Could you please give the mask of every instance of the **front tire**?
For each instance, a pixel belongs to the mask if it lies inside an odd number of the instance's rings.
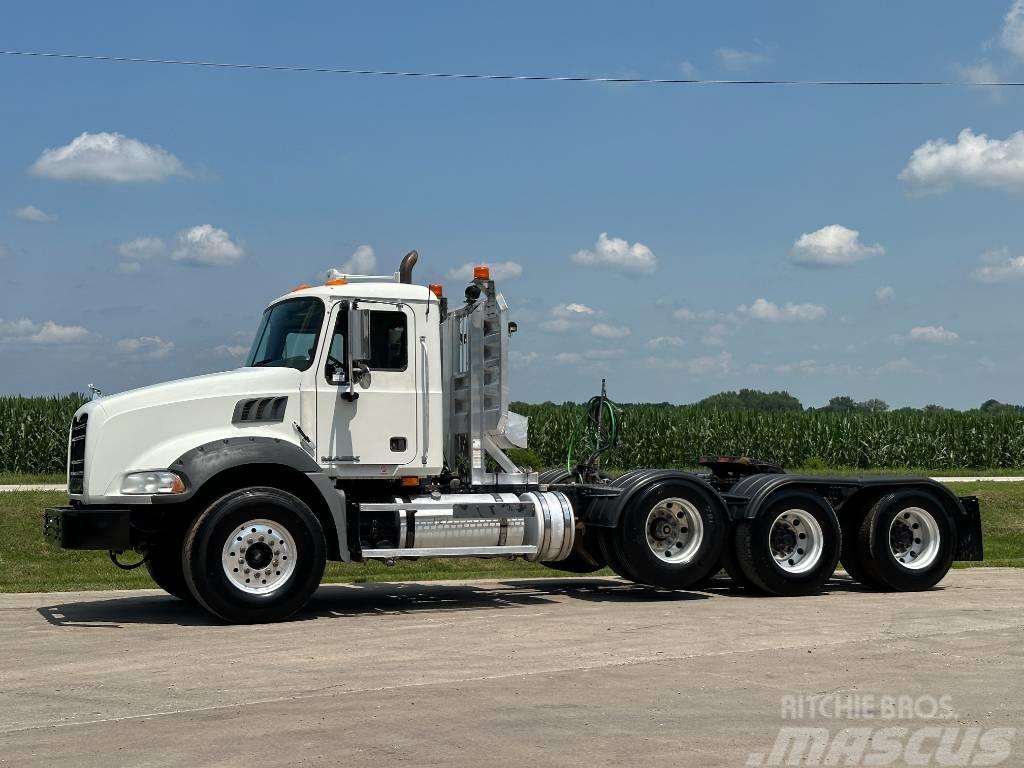
[[[151,577],[159,587],[174,597],[189,602],[196,602],[188,586],[185,576],[182,558],[182,543],[180,539],[176,543],[150,548],[147,554],[146,567]]]
[[[195,521],[186,536],[183,557],[184,573],[191,593],[208,611],[231,623],[266,623],[285,619],[305,605],[319,585],[326,562],[326,547],[322,527],[308,506],[293,494],[271,487],[251,487],[232,492],[214,502]]]
[[[841,550],[841,530],[835,512],[823,498],[809,491],[796,490],[786,493],[772,503],[755,519],[738,521],[735,531],[736,554],[739,568],[752,585],[765,593],[782,596],[799,596],[819,593],[836,568]]]

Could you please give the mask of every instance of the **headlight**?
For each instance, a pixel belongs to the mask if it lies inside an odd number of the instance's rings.
[[[126,475],[122,480],[121,493],[128,495],[175,494],[179,494],[185,492],[185,485],[183,481],[177,474],[167,471],[154,471],[152,472],[137,472]]]

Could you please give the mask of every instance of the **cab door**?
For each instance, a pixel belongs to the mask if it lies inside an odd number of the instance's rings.
[[[419,356],[415,354],[416,318],[409,305],[359,300],[357,304],[364,336],[360,344],[364,359],[351,361],[364,372],[350,388],[348,302],[337,302],[331,314],[331,335],[327,340],[317,381],[317,449],[320,464],[340,475],[367,477],[393,475],[416,458],[418,447],[418,411],[420,399],[416,383]]]

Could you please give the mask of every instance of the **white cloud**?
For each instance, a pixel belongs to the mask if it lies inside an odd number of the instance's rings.
[[[244,255],[244,249],[232,241],[226,231],[216,228],[209,224],[204,224],[181,232],[178,236],[178,246],[172,256],[173,260],[204,266],[224,266],[236,264],[241,261]]]
[[[116,248],[119,254],[126,259],[133,260],[146,260],[162,253],[166,250],[166,245],[160,238],[137,238],[132,240],[120,243]]]
[[[38,324],[26,319],[7,321],[0,318],[0,343],[20,343],[38,345],[54,345],[78,341],[88,337],[89,333],[86,329],[80,326],[67,326],[48,321]]]
[[[885,250],[880,244],[867,244],[860,241],[859,232],[838,224],[832,224],[810,233],[804,233],[796,241],[792,250],[793,260],[800,264],[812,266],[839,266],[852,264],[874,256],[884,254]]]
[[[155,360],[160,359],[166,359],[171,353],[175,346],[174,341],[164,341],[160,336],[146,336],[134,338],[125,338],[118,341],[116,346],[119,351],[132,356]]]
[[[39,223],[53,222],[57,218],[55,215],[49,214],[38,208],[32,205],[29,205],[16,209],[14,213],[16,217],[28,221]]]
[[[685,341],[681,338],[677,336],[659,336],[646,341],[644,346],[649,349],[656,349],[670,347],[680,347],[685,345]]]
[[[595,323],[591,329],[591,333],[595,336],[610,339],[614,339],[623,338],[630,335],[631,331],[628,327],[615,326],[605,323]]]
[[[1015,56],[1024,61],[1024,0],[1015,0],[1011,6],[1005,18],[1001,38],[1002,45]]]
[[[695,321],[700,320],[704,321],[718,319],[720,314],[711,310],[706,310],[697,312],[684,307],[673,310],[672,315],[677,319],[688,321]]]
[[[885,363],[873,369],[871,373],[876,376],[906,373],[922,374],[923,370],[919,368],[910,360],[906,358],[900,358]]]
[[[799,304],[788,302],[784,305],[778,305],[763,298],[759,298],[749,306],[742,305],[737,308],[739,312],[747,315],[751,318],[768,322],[805,322],[818,320],[826,316],[826,307],[809,303]]]
[[[588,318],[596,316],[597,312],[589,306],[578,303],[558,304],[551,309],[552,318],[541,323],[541,327],[547,330],[555,332],[564,332],[577,328]]]
[[[893,300],[895,296],[895,291],[893,287],[887,285],[885,286],[881,286],[875,290],[874,294],[877,302],[882,303],[887,303]]]
[[[606,266],[639,273],[653,273],[657,268],[657,258],[648,246],[639,242],[631,244],[620,238],[609,238],[607,233],[601,233],[593,250],[581,250],[572,255],[572,261],[582,266]]]
[[[1011,256],[1007,247],[985,253],[980,259],[981,263],[972,274],[974,280],[984,283],[999,283],[1024,278],[1024,255],[1016,256]]]
[[[723,375],[729,373],[733,367],[733,355],[727,351],[723,351],[716,355],[704,356],[689,360],[687,364],[687,369],[691,374],[698,375],[707,375],[718,374]]]
[[[743,50],[729,47],[721,47],[714,52],[721,65],[728,69],[734,71],[741,71],[768,62],[770,58],[767,53]]]
[[[700,75],[698,68],[689,60],[685,60],[680,63],[679,68],[681,74],[684,79],[697,79]]]
[[[856,366],[832,363],[822,364],[813,359],[806,359],[795,363],[774,365],[775,372],[782,375],[833,376],[861,376],[862,370]]]
[[[957,343],[960,339],[959,335],[955,332],[946,329],[942,326],[924,326],[912,328],[906,335],[899,335],[890,337],[895,343],[906,342],[927,343],[934,344],[952,344]]]
[[[949,144],[943,139],[928,141],[914,151],[907,165],[899,174],[899,179],[906,183],[911,192],[918,194],[940,193],[949,189],[955,184],[961,183],[1010,191],[1024,190],[1024,131],[1018,131],[1004,140],[990,138],[985,134],[976,134],[969,128],[961,131],[955,144]]]
[[[239,358],[246,354],[249,350],[249,346],[239,345],[226,345],[222,344],[214,347],[212,351],[216,356],[234,358]]]
[[[102,132],[94,134],[83,133],[64,146],[45,149],[30,169],[33,174],[59,180],[80,180],[122,183],[127,182],[157,182],[173,175],[183,175],[185,171],[179,159],[159,146],[149,145],[117,133]]]
[[[563,352],[555,355],[554,359],[556,363],[564,365],[577,365],[583,362],[584,359],[582,354],[573,352]]]
[[[983,83],[990,83],[999,81],[999,76],[994,67],[990,62],[983,60],[971,65],[961,65],[957,64],[954,68],[960,78],[965,81],[976,84]]]
[[[118,265],[119,271],[126,273],[135,273],[141,271],[141,263],[161,254],[166,251],[166,245],[160,238],[137,238],[119,244],[116,249],[122,260]]]
[[[514,261],[488,263],[491,279],[499,281],[520,277],[523,273],[522,265]],[[446,273],[448,279],[457,280],[472,280],[474,266],[480,265],[480,262],[468,262],[460,266],[451,269]]]
[[[364,244],[357,247],[349,259],[336,269],[328,270],[327,279],[333,279],[347,275],[372,275],[376,273],[377,267],[377,262],[374,250],[370,245]]]
[[[539,355],[536,351],[523,352],[518,350],[511,350],[509,353],[509,361],[518,365],[530,365],[538,359]]]

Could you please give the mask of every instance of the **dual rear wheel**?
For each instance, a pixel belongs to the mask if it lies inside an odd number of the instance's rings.
[[[722,564],[736,585],[760,593],[786,596],[816,594],[822,590],[840,562],[851,578],[868,588],[886,591],[919,591],[931,588],[943,578],[952,564],[955,548],[955,526],[949,512],[929,493],[914,489],[886,493],[860,514],[854,509],[845,510],[842,525],[827,500],[808,490],[787,491],[755,519],[734,522],[731,540],[723,552]]]

